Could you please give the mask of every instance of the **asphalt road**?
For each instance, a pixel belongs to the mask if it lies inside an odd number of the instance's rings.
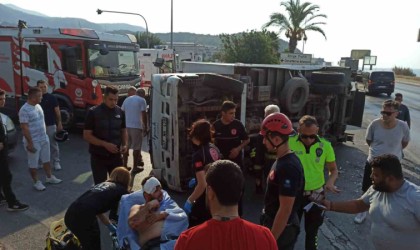
[[[70,140],[60,145],[63,170],[53,173],[58,177],[63,179],[63,183],[58,185],[48,185],[44,192],[34,191],[26,164],[26,156],[21,143],[10,156],[10,165],[13,175],[13,187],[18,198],[22,201],[30,205],[30,209],[23,212],[7,212],[5,206],[0,207],[0,250],[8,249],[21,250],[37,250],[44,249],[46,236],[50,223],[63,217],[69,204],[93,184],[90,170],[88,148],[79,131],[71,133]],[[367,96],[363,128],[350,127],[347,132],[355,134],[354,143],[349,142],[335,147],[340,174],[337,185],[342,191],[339,195],[329,194],[328,198],[334,200],[341,200],[357,198],[361,195],[361,182],[367,149],[364,139],[365,130],[370,121],[379,116],[380,104],[389,97],[384,96]],[[321,228],[319,235],[319,250],[336,249],[358,249],[369,250],[374,249],[369,239],[370,219],[361,225],[354,224],[352,215],[327,212],[325,221]],[[250,176],[248,176],[245,195],[244,218],[258,224],[259,213],[263,205],[263,195],[254,195],[254,185]],[[420,161],[415,154],[418,144],[413,141],[405,152],[407,157],[404,161],[405,174],[412,181],[419,184],[419,165]],[[397,84],[397,91],[402,92],[405,98],[405,102],[409,107],[412,114],[412,120],[416,121],[419,115],[419,106],[415,98],[420,90],[410,85]],[[139,188],[141,180],[151,168],[148,156],[145,156],[146,170],[136,177],[135,189]],[[111,243],[105,227],[101,227],[103,249],[110,249]],[[181,207],[189,193],[169,192]],[[304,231],[302,231],[295,249],[304,249]],[[412,131],[412,139],[417,138],[418,129],[413,126]],[[43,171],[38,170],[41,179],[45,178]]]

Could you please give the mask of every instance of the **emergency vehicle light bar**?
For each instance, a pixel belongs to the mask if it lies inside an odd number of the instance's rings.
[[[64,35],[68,35],[73,36],[82,37],[95,39],[99,39],[98,35],[97,34],[94,30],[88,29],[81,29],[63,28],[59,28],[60,33]]]

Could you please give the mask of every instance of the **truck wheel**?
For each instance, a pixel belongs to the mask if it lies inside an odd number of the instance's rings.
[[[311,73],[311,79],[313,83],[324,84],[339,84],[344,82],[344,80],[345,74],[340,72],[326,71],[315,71]]]
[[[281,108],[290,113],[297,113],[303,108],[307,101],[309,94],[309,85],[306,79],[297,77],[294,77],[287,81],[280,95],[280,100]]]
[[[310,83],[310,92],[316,94],[323,94],[327,95],[334,94],[345,94],[347,89],[345,84],[316,84],[312,83],[311,85]]]
[[[74,120],[73,117],[73,113],[71,109],[65,104],[63,102],[59,101],[60,112],[61,116],[62,124],[63,128],[67,130],[71,128],[73,125]]]
[[[227,90],[231,93],[235,95],[239,95],[242,94],[244,86],[243,82],[240,81],[229,77],[213,74],[204,74],[204,78],[202,84],[205,86],[218,89]]]

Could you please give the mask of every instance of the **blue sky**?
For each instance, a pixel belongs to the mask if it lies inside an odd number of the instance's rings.
[[[327,15],[327,24],[323,27],[327,36],[327,41],[318,33],[308,33],[308,39],[303,52],[311,54],[315,57],[323,57],[335,65],[341,57],[350,56],[351,49],[370,49],[372,54],[377,56],[377,67],[383,68],[397,66],[401,67],[420,68],[420,42],[416,42],[420,27],[420,1],[414,0],[385,1],[375,0],[313,0],[309,2],[320,5],[320,12]],[[280,0],[214,0],[210,1],[196,0],[173,0],[173,32],[186,32],[206,34],[235,33],[254,29],[260,30],[262,25],[268,21],[271,13],[284,11],[280,6]],[[135,12],[144,16],[147,20],[150,32],[170,32],[171,15],[170,0],[141,0],[134,1],[124,0],[114,1],[94,0],[84,1],[44,0],[40,1],[26,0],[0,0],[0,3],[11,3],[22,8],[33,10],[49,16],[83,18],[93,22],[120,22],[144,26],[144,21],[138,16],[105,13],[101,15],[96,15],[96,9],[130,12]],[[298,43],[298,49],[303,50],[303,43]],[[283,33],[280,38],[286,39]]]

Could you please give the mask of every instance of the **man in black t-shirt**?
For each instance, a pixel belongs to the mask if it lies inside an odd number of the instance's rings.
[[[289,149],[288,141],[289,135],[293,133],[293,128],[291,122],[288,117],[281,113],[273,113],[265,118],[262,125],[260,133],[264,137],[263,142],[268,151],[276,152],[277,159],[269,173],[267,180],[267,186],[264,204],[264,210],[261,219],[261,224],[269,228],[277,241],[278,249],[293,249],[299,233],[300,222],[297,211],[301,205],[303,197],[304,181],[304,177],[303,168],[298,157]]]
[[[91,155],[91,167],[95,185],[107,180],[107,173],[110,174],[112,170],[119,166],[123,166],[122,156],[127,150],[127,134],[125,122],[125,115],[121,108],[117,106],[118,96],[118,88],[107,86],[104,93],[104,103],[89,109],[85,121],[85,125],[83,133],[83,137],[89,144],[89,152]]]
[[[55,170],[61,170],[60,160],[59,155],[59,147],[57,142],[54,138],[56,132],[63,130],[61,119],[61,115],[59,105],[56,97],[48,92],[48,88],[47,83],[43,80],[37,81],[37,86],[41,89],[42,93],[42,99],[40,103],[44,113],[44,118],[46,127],[46,131],[49,138],[50,144],[50,154],[51,158],[50,162],[52,166],[53,166]]]
[[[231,101],[226,101],[222,104],[221,113],[221,118],[215,121],[213,125],[215,132],[215,145],[220,151],[224,159],[228,159],[235,162],[243,169],[243,161],[242,150],[250,141],[243,124],[239,120],[235,119],[236,104]]]

